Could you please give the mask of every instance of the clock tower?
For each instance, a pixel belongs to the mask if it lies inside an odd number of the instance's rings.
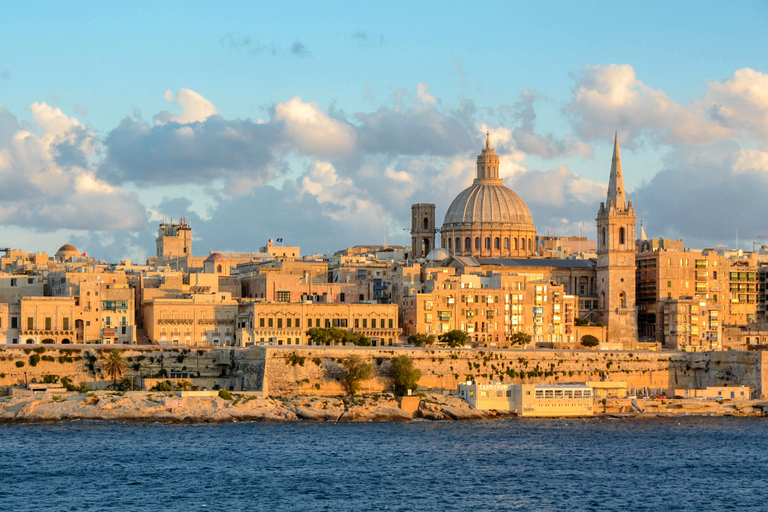
[[[605,324],[607,331],[606,341],[613,343],[623,343],[626,348],[630,348],[637,339],[635,295],[636,250],[635,243],[635,235],[636,215],[631,201],[627,202],[624,189],[617,134],[616,134],[606,203],[601,203],[596,219],[597,227],[597,265],[596,269],[598,300],[598,318]]]

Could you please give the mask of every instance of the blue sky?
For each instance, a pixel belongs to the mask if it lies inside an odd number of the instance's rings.
[[[457,192],[470,183],[485,129],[489,129],[501,156],[504,180],[527,202],[540,233],[594,234],[593,219],[607,180],[613,132],[619,131],[626,184],[649,236],[683,237],[689,246],[733,245],[737,226],[743,248],[751,247],[751,237],[767,234],[761,223],[768,184],[768,43],[765,2],[523,3],[504,2],[469,5],[465,2],[340,3],[76,2],[0,3],[0,188],[0,246],[53,252],[66,241],[105,260],[150,256],[159,215],[192,217],[196,253],[218,250],[255,250],[270,237],[281,237],[309,253],[335,250],[356,243],[406,242],[410,203],[435,201],[440,218]]]

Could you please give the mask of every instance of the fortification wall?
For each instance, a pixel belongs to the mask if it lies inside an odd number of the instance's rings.
[[[69,347],[37,345],[33,346],[13,346],[0,348],[0,386],[22,385],[28,382],[43,382],[46,375],[54,375],[60,380],[66,376],[76,384],[84,384],[93,388],[103,388],[112,383],[112,379],[104,373],[101,367],[103,360],[112,348],[118,348],[126,362],[125,377],[135,377],[137,385],[140,378],[165,378],[177,373],[188,375],[188,380],[197,377],[211,379],[229,375],[231,371],[231,361],[230,350],[219,349],[209,350],[193,350],[161,348],[126,348],[111,346],[75,346]],[[35,364],[35,356],[40,359]]]
[[[422,371],[420,387],[454,390],[459,381],[475,379],[481,382],[526,383],[552,384],[604,379],[627,382],[629,386],[667,389],[731,385],[747,385],[764,397],[768,392],[768,380],[762,370],[765,356],[758,352],[720,352],[702,353],[656,352],[480,350],[333,347],[327,348],[303,347],[259,348],[264,358],[265,393],[275,396],[285,396],[302,393],[331,395],[343,392],[338,379],[342,371],[339,361],[355,353],[373,365],[377,377],[363,383],[362,392],[392,391],[392,382],[389,376],[390,361],[394,356],[407,355],[413,359],[415,367]]]

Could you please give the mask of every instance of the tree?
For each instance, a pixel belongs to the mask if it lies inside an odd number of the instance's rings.
[[[584,335],[581,339],[581,345],[585,347],[590,348],[595,347],[599,345],[599,339],[592,335],[588,334]]]
[[[115,386],[116,386],[118,377],[119,379],[123,374],[126,367],[126,362],[118,349],[111,349],[106,357],[102,362],[102,367],[105,373],[111,377]]]
[[[420,333],[416,333],[408,337],[407,340],[408,343],[418,347],[426,346],[430,346],[434,344],[436,340],[435,336],[430,334],[430,335]]]
[[[353,395],[360,390],[361,385],[361,381],[371,379],[375,373],[373,367],[370,363],[363,361],[359,355],[352,355],[340,361],[343,371],[341,380],[343,385],[349,394]]]
[[[577,326],[588,326],[589,324],[589,320],[585,318],[582,318],[578,317],[574,319],[574,325]]]
[[[307,336],[314,345],[324,345],[328,346],[333,344],[346,343],[350,343],[359,346],[372,346],[371,340],[361,333],[356,333],[343,329],[331,327],[333,328],[310,328],[307,332]]]
[[[510,343],[513,345],[524,345],[531,342],[531,335],[521,332],[514,332],[510,337]]]
[[[419,380],[421,376],[421,370],[414,368],[412,358],[403,355],[392,358],[390,371],[394,380],[395,392],[398,396],[406,395],[408,390],[416,389]]]
[[[460,330],[452,330],[448,332],[440,335],[439,334],[438,340],[442,343],[446,343],[450,347],[454,348],[463,346],[467,340],[467,335],[464,331]]]

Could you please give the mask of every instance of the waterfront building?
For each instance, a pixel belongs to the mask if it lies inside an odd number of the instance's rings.
[[[594,412],[594,403],[592,389],[584,384],[560,384],[556,385],[536,384],[506,384],[496,383],[482,384],[472,381],[458,384],[458,395],[477,409],[515,412],[519,416],[534,417],[592,416]]]

